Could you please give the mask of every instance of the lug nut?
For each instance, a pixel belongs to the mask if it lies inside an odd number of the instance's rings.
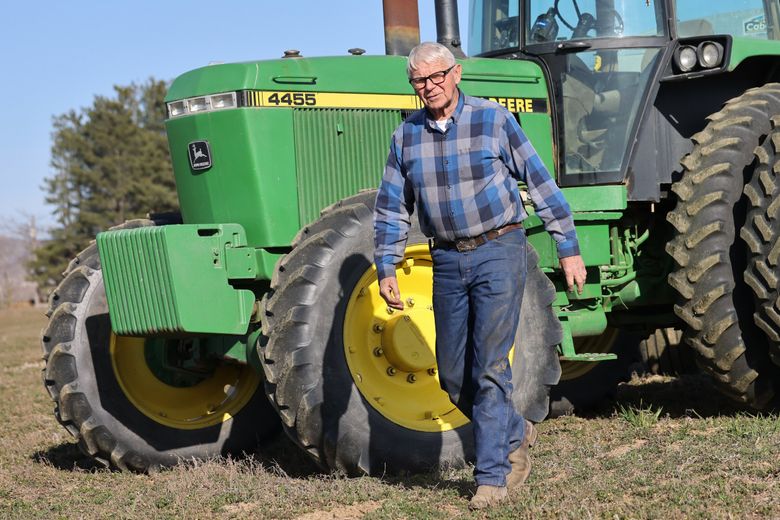
[[[373,354],[377,357],[381,357],[383,354],[383,350],[381,347],[377,347],[373,350]]]
[[[414,299],[410,297],[408,298],[407,298],[406,302],[409,307],[413,307],[415,303]]]
[[[390,376],[394,376],[396,373],[396,369],[393,367],[391,366],[387,368],[386,373]]]
[[[394,313],[394,309],[393,308],[388,306],[386,309],[387,314],[392,314]]]
[[[376,333],[381,333],[384,329],[383,325],[379,323],[375,324],[374,323],[373,330]]]
[[[435,376],[437,371],[436,370],[435,368],[429,368],[427,371],[427,373],[431,376]]]
[[[415,374],[409,374],[407,377],[407,382],[412,383],[416,382],[416,378]]]

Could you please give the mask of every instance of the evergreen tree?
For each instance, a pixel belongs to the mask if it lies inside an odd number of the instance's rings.
[[[142,217],[151,212],[176,211],[177,203],[174,180],[164,128],[166,83],[151,79],[142,85],[116,86],[114,97],[95,96],[92,106],[55,117],[51,161],[55,174],[44,181],[47,203],[52,205],[58,226],[51,231],[51,239],[40,245],[31,264],[36,282],[51,287],[59,281],[60,275],[70,260],[92,240],[98,232],[129,219]]]

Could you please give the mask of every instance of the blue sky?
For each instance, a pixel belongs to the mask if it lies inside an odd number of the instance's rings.
[[[112,95],[112,85],[143,81],[150,77],[169,80],[182,73],[214,61],[231,62],[280,57],[285,49],[297,48],[306,56],[346,54],[347,48],[362,47],[370,54],[384,54],[381,0],[355,0],[333,1],[299,0],[263,1],[137,0],[130,2],[73,0],[44,2],[1,2],[3,26],[0,30],[0,99],[4,104],[0,124],[0,219],[22,219],[23,214],[34,215],[42,225],[52,225],[51,208],[44,204],[43,179],[53,174],[50,163],[52,117],[91,104],[94,95]],[[419,0],[422,40],[435,40],[434,0]],[[468,0],[458,0],[462,35],[465,43]]]

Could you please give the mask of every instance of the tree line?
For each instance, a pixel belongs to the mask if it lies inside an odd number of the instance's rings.
[[[69,261],[90,243],[97,233],[129,219],[143,217],[150,213],[176,211],[178,204],[164,125],[166,110],[164,99],[167,83],[153,78],[142,84],[115,86],[113,96],[96,96],[91,106],[56,116],[53,123],[51,157],[52,175],[44,180],[46,203],[52,207],[56,225],[50,232],[50,239],[39,243],[29,264],[31,276],[42,288],[49,289],[57,284]]]

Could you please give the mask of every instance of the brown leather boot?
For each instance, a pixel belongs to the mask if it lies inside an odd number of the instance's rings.
[[[507,476],[507,489],[514,490],[525,482],[530,475],[531,465],[529,450],[537,440],[538,433],[531,422],[525,420],[525,436],[520,446],[509,454],[508,458],[511,465],[511,471]]]
[[[487,485],[480,485],[469,503],[469,509],[474,510],[481,510],[496,506],[508,500],[508,495],[507,488]]]

